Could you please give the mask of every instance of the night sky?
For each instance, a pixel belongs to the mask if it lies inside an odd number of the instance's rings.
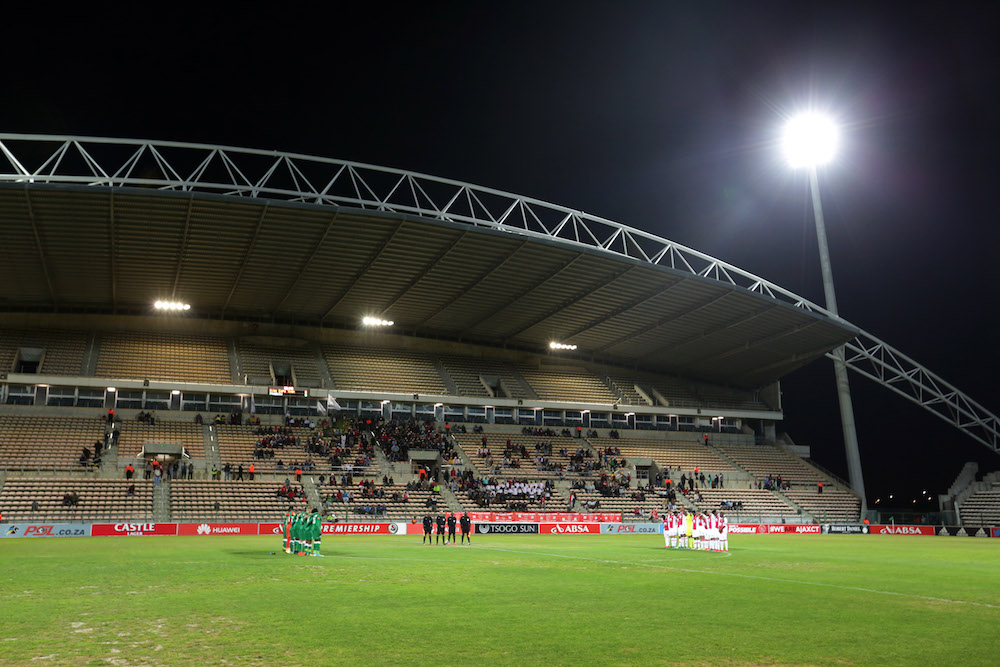
[[[312,14],[307,5],[276,4],[271,12],[207,10],[181,5],[132,10],[87,6],[77,14],[19,14],[7,9],[0,130],[192,141],[299,152],[398,167],[502,189],[570,206],[667,237],[742,267],[822,304],[823,294],[805,175],[785,167],[776,142],[784,118],[810,105],[835,115],[844,128],[840,157],[819,174],[840,311],[845,318],[908,354],[995,412],[1000,408],[995,262],[1000,256],[996,203],[998,168],[996,11],[991,3],[569,3],[479,3],[342,6]],[[861,377],[851,374],[869,502],[893,492],[908,508],[921,491],[944,492],[966,460],[978,460],[986,471],[1000,469],[1000,458],[938,419]],[[782,427],[830,470],[846,475],[831,363],[821,360],[783,380],[786,420]]]

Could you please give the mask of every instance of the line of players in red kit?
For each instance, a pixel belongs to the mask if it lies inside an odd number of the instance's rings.
[[[674,511],[668,513],[664,518],[664,530],[665,548],[687,548],[701,550],[728,551],[728,519],[718,511],[711,511],[704,513],[692,513],[685,511]]]

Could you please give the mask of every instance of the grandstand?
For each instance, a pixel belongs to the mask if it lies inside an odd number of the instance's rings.
[[[0,503],[5,519],[12,521],[53,522],[97,521],[150,521],[153,517],[153,489],[152,482],[142,480],[66,478],[35,477],[25,478],[20,477],[7,480],[0,492]],[[74,494],[79,497],[71,506],[64,498],[69,494]],[[131,496],[127,490],[134,484],[134,492]]]
[[[459,449],[451,469],[473,476],[549,482],[552,505],[564,509],[575,481],[579,506],[591,500],[632,513],[666,507],[662,482],[695,472],[721,478],[722,488],[697,481],[701,500],[677,499],[704,508],[739,500],[747,512],[790,520],[858,520],[862,500],[804,458],[807,452],[780,448],[780,378],[846,343],[883,377],[915,377],[863,352],[876,339],[819,306],[770,282],[679,244],[583,212],[467,184],[357,163],[212,146],[2,135],[0,168],[0,242],[19,259],[0,284],[0,469],[6,472],[2,498],[18,506],[28,480],[105,483],[114,496],[124,468],[150,444],[181,444],[201,478],[171,481],[156,489],[146,517],[275,516],[279,479],[301,463],[308,506],[320,507],[319,477],[352,470],[375,482],[390,517],[411,517],[426,488],[406,502],[392,499],[413,478],[413,461],[339,455],[309,429],[288,426],[295,417],[351,423],[367,434],[388,420],[413,420],[485,428],[483,433],[452,431],[425,456]],[[252,411],[263,417],[263,427],[293,428],[296,440],[262,459],[253,427],[218,422]],[[118,412],[120,433],[99,466],[80,464],[81,449],[105,437],[105,411]],[[210,471],[252,463],[268,480],[230,484],[209,479]],[[445,483],[440,501],[455,510],[475,506]],[[50,253],[56,238],[61,247],[93,247],[85,260]],[[53,150],[49,163],[12,159],[24,143],[37,155]],[[188,304],[164,313],[152,305],[168,296]],[[100,511],[132,513],[131,507],[102,501]],[[173,168],[181,152],[203,167]],[[993,421],[969,417],[958,422],[986,430]],[[791,488],[756,488],[779,475]],[[489,461],[477,453],[484,434],[493,453]],[[289,169],[310,178],[275,181]],[[139,410],[154,412],[153,424],[135,420]],[[524,435],[521,426],[558,436]],[[504,451],[507,438],[526,450]],[[359,501],[341,504],[356,515]],[[392,326],[365,325],[369,317]]]

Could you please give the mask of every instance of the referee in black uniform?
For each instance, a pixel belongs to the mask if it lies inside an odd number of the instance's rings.
[[[448,538],[451,543],[454,544],[456,540],[456,526],[457,520],[453,511],[447,518],[448,534]]]
[[[460,519],[460,524],[462,536],[461,543],[464,543],[467,538],[471,546],[471,520],[466,511]]]
[[[436,517],[435,520],[437,527],[436,538],[436,542],[447,544],[447,538],[445,534],[445,519],[444,515],[439,513]]]
[[[429,514],[425,514],[422,521],[423,525],[424,532],[423,543],[433,544],[432,529],[432,520]]]

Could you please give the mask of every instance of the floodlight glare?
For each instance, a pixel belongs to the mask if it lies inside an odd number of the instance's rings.
[[[155,309],[159,310],[176,311],[186,311],[191,309],[190,304],[175,301],[157,300],[154,304]]]
[[[388,320],[384,320],[379,318],[368,316],[362,318],[362,323],[366,326],[392,326],[395,322]]]
[[[573,344],[565,344],[552,341],[549,345],[550,349],[557,350],[568,350],[572,351],[577,349],[577,345]]]
[[[837,151],[839,131],[835,123],[828,117],[814,113],[807,113],[791,118],[785,127],[783,145],[786,158],[792,167],[811,167],[829,163]]]

